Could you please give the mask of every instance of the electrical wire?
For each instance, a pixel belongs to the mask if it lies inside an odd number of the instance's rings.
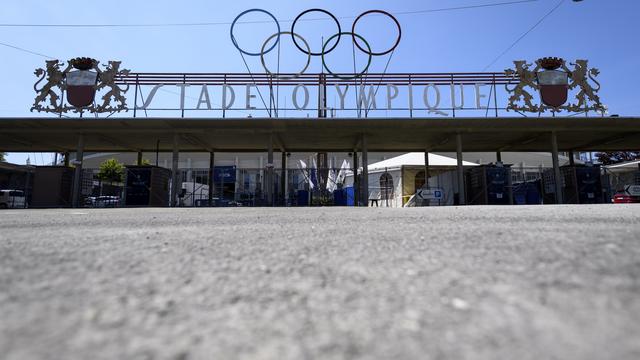
[[[230,25],[230,22],[204,22],[202,23],[168,23],[164,24],[160,23],[156,24],[5,24],[0,24],[0,27],[23,27],[72,28],[85,27],[89,28],[110,27],[166,27],[197,26]],[[448,11],[482,8],[537,2],[540,0],[520,0],[513,1],[485,4],[464,6],[403,12],[396,12],[395,15],[404,15],[419,14]],[[0,46],[4,46],[15,50],[50,59],[55,59],[54,57],[7,43],[0,42]],[[246,24],[257,23],[268,23],[271,21],[247,21],[243,22],[237,22]],[[300,21],[311,21],[328,20],[325,18],[314,18],[310,19],[300,19]],[[518,42],[516,42],[508,49],[491,63],[487,68],[495,62],[511,48]],[[340,19],[354,19],[353,15],[348,17],[337,17]],[[293,22],[293,20],[278,20],[282,22]],[[520,38],[522,38],[534,28],[532,28]]]
[[[566,0],[560,0],[552,9],[543,16],[531,27],[502,52],[491,62],[483,68],[483,72],[495,64],[498,60],[512,49],[522,40],[530,33],[536,28],[548,17],[556,11]]]
[[[20,51],[34,55],[43,57],[45,58],[54,59],[53,57],[40,53],[30,50],[13,45],[7,43],[1,42],[0,41],[0,45]]]
[[[191,23],[160,23],[138,24],[24,24],[2,23],[0,27],[12,28],[26,28],[30,27],[39,28],[131,28],[154,27],[195,27],[208,26],[231,25],[231,22],[195,22]],[[515,1],[499,2],[493,3],[443,8],[430,9],[413,11],[395,12],[394,15],[410,15],[462,10],[484,8],[537,2],[541,0],[517,0]],[[249,24],[270,23],[270,20],[263,20],[259,21],[239,21],[238,24]],[[332,19],[322,18],[310,18],[306,19],[301,19],[298,21],[326,21]],[[340,19],[355,19],[355,16],[344,16],[336,18]],[[283,23],[292,23],[294,19],[278,20]]]

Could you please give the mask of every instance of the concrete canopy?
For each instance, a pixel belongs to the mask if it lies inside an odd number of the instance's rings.
[[[54,152],[75,151],[80,133],[84,135],[84,152],[155,151],[157,144],[160,151],[172,151],[174,134],[179,134],[179,151],[221,151],[238,152],[267,150],[269,139],[273,135],[274,151],[351,151],[360,147],[362,136],[366,135],[368,151],[440,151],[456,151],[456,134],[461,134],[464,152],[487,151],[551,151],[551,132],[557,133],[559,149],[565,151],[616,151],[640,149],[640,118],[634,117],[480,118],[285,118],[200,118],[62,118],[27,117],[23,118],[0,118],[0,151],[15,152]]]

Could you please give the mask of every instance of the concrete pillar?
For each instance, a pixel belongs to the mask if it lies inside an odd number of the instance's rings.
[[[463,160],[462,151],[462,139],[461,134],[457,133],[456,136],[456,143],[457,171],[458,183],[459,205],[465,205],[466,203],[464,176]]]
[[[284,206],[286,205],[286,198],[287,194],[286,189],[287,178],[286,174],[287,160],[286,151],[283,150],[281,156],[281,161],[280,184],[280,193],[281,205]]]
[[[142,165],[143,154],[142,151],[138,151],[137,154],[137,164],[138,166]]]
[[[354,194],[354,206],[360,206],[360,183],[358,179],[358,170],[359,166],[358,161],[358,154],[357,150],[354,149],[353,156],[353,168],[354,180],[353,184]]]
[[[285,207],[287,203],[289,198],[289,188],[290,184],[288,176],[289,172],[288,171],[288,159],[285,164],[287,165],[282,167],[284,168],[285,185],[284,191]],[[288,158],[289,156],[285,157]]]
[[[574,152],[573,151],[569,151],[569,158],[570,166],[575,166]]]
[[[178,206],[178,195],[181,190],[181,184],[180,175],[178,170],[179,156],[179,134],[174,134],[173,143],[172,168],[172,176],[171,199],[171,206],[174,207]]]
[[[78,142],[76,156],[75,166],[73,187],[72,198],[72,207],[76,208],[80,206],[81,190],[82,172],[84,144],[84,135],[80,134],[78,138]],[[64,163],[68,164],[68,152]]]
[[[363,206],[368,206],[369,197],[368,176],[368,152],[366,138],[364,134],[362,137],[362,154],[363,176],[363,182],[362,186],[363,190],[363,199],[361,199]]]
[[[563,198],[561,180],[561,175],[560,171],[558,154],[557,135],[554,131],[551,134],[552,158],[554,174],[554,179],[556,194],[556,204],[563,204]]]
[[[268,149],[267,170],[267,176],[266,183],[267,189],[266,193],[267,197],[267,202],[268,206],[273,206],[273,202],[274,178],[274,168],[273,163],[274,165],[273,150],[273,135],[269,135]]]
[[[425,172],[425,184],[427,188],[429,188],[429,184],[428,181],[430,174],[429,156],[429,152],[428,150],[424,152]]]
[[[261,155],[259,159],[259,169],[256,181],[256,192],[257,194],[259,190],[260,196],[259,201],[261,202],[265,200],[265,197],[264,199],[266,189],[265,184],[264,162],[264,157]]]
[[[424,164],[425,178],[425,182],[423,186],[423,188],[425,188],[429,189],[430,187],[429,182],[430,172],[429,155],[429,151],[425,149],[424,156],[424,160],[425,166]],[[430,206],[430,200],[426,201],[423,201],[421,205],[424,206]]]
[[[235,202],[240,200],[240,196],[241,188],[244,186],[242,178],[241,180],[241,175],[239,163],[239,157],[235,155],[234,161],[234,165],[236,169],[235,172],[235,183],[234,198]]]
[[[214,181],[214,166],[215,154],[212,150],[209,155],[209,159],[208,180],[208,206],[212,206],[213,205],[213,201]]]

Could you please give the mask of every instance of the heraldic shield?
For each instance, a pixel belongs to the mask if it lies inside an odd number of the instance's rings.
[[[71,111],[79,113],[86,110],[94,113],[128,111],[125,95],[130,86],[125,82],[126,88],[121,88],[119,84],[129,74],[129,70],[120,69],[120,61],[109,61],[106,67],[100,69],[98,60],[85,57],[70,59],[66,65],[57,60],[46,60],[46,69],[37,69],[34,73],[39,79],[34,86],[37,96],[30,111],[61,113]],[[95,97],[102,90],[101,102],[96,103]],[[37,87],[45,80],[44,86]],[[65,105],[65,93],[67,103],[72,106]]]
[[[72,65],[77,70],[68,72],[66,76],[67,101],[72,105],[78,108],[86,107],[92,104],[94,100],[96,92],[96,87],[98,79],[98,73],[89,69],[93,69],[93,63],[88,59],[84,61],[82,60],[73,62]]]
[[[569,69],[565,60],[555,57],[545,57],[536,61],[534,69],[529,69],[532,65],[523,60],[514,61],[515,69],[504,70],[506,75],[512,77],[516,86],[512,88],[505,84],[506,90],[510,95],[507,111],[512,110],[523,112],[536,112],[541,113],[547,110],[554,112],[564,111],[573,112],[580,112],[595,111],[603,113],[607,110],[596,93],[600,90],[600,85],[595,78],[600,73],[596,68],[589,69],[586,60],[579,60],[569,64],[574,66],[573,70]],[[527,89],[539,90],[541,103],[534,104],[535,97]],[[572,90],[577,92],[575,96],[576,103],[569,102],[569,95]]]
[[[544,58],[541,65],[546,69],[543,71],[539,71],[536,75],[540,89],[541,99],[544,104],[553,108],[558,108],[566,103],[568,99],[569,81],[569,73],[565,71],[556,70],[562,66],[562,61],[553,61],[545,59]]]

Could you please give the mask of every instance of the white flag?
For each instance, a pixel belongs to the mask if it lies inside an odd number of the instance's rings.
[[[315,157],[312,157],[312,160],[310,165],[311,167],[310,171],[309,180],[310,189],[312,189],[313,190],[318,182],[318,178],[317,163]]]
[[[307,169],[307,165],[303,160],[299,160],[298,168],[300,168],[303,176],[305,180],[305,182],[309,183],[310,189],[313,189],[315,186],[312,181],[308,170]]]
[[[344,181],[346,177],[347,172],[350,168],[350,164],[346,161],[348,160],[343,160],[343,162],[339,172],[335,180],[336,184],[342,184]]]
[[[329,169],[328,174],[328,178],[326,188],[329,192],[333,192],[337,189],[336,174],[334,170],[333,169]]]

